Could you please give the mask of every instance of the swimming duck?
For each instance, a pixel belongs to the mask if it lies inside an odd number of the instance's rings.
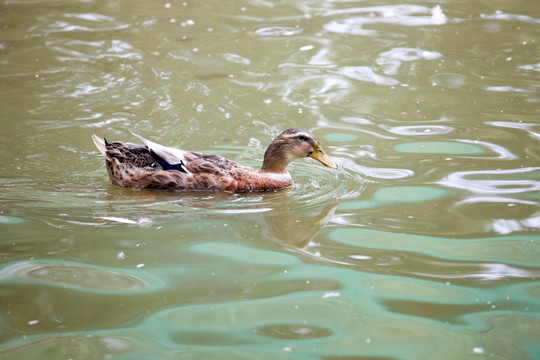
[[[182,150],[157,144],[137,134],[132,134],[142,141],[144,145],[127,144],[122,142],[109,142],[93,134],[92,138],[96,146],[106,159],[106,165],[110,181],[117,186],[134,189],[156,189],[172,191],[208,190],[235,192],[278,190],[292,186],[292,179],[286,168],[289,163],[298,158],[310,157],[331,168],[337,168],[336,164],[326,155],[318,141],[310,131],[300,128],[292,128],[284,131],[271,142],[266,151],[261,169],[257,170],[240,164],[220,156]]]

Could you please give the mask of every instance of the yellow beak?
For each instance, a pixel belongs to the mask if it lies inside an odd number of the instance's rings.
[[[318,161],[324,165],[330,168],[337,169],[337,166],[332,159],[328,157],[318,142],[315,144],[313,152],[310,154],[308,156]]]

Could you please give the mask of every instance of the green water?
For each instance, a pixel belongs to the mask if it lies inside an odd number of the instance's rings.
[[[0,359],[317,359],[330,360],[377,359],[540,359],[540,2],[534,1],[377,2],[373,1],[70,1],[8,0],[0,4]],[[94,133],[110,140],[135,141],[131,131],[162,144],[223,155],[247,165],[260,166],[266,145],[280,132],[293,126],[311,129],[340,169],[330,170],[309,159],[295,161],[289,169],[296,184],[286,191],[248,194],[136,192],[109,185],[103,160],[89,137]]]

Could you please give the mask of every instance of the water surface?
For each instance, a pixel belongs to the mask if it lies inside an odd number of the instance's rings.
[[[0,170],[0,358],[35,359],[540,359],[540,120],[540,4],[534,1],[421,2],[327,1],[179,1],[44,1],[8,0],[1,5],[0,62]],[[166,193],[120,189],[108,183],[103,159],[90,140],[92,132],[111,140],[135,141],[131,131],[163,144],[223,155],[247,165],[259,167],[267,144],[282,130],[292,127],[310,128],[340,167],[336,172],[306,158],[289,166],[295,185],[286,191],[237,195],[216,193]]]

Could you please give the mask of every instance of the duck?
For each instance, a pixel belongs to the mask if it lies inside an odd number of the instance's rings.
[[[110,182],[116,186],[138,190],[195,191],[221,191],[233,193],[257,191],[276,191],[293,186],[292,178],[286,167],[296,159],[310,157],[328,168],[337,169],[337,165],[325,152],[319,142],[311,132],[303,128],[292,128],[282,132],[271,142],[265,152],[262,167],[258,170],[238,163],[218,155],[199,153],[161,145],[136,134],[131,134],[143,142],[143,145],[117,141],[111,142],[94,134],[92,136],[93,141],[98,150],[105,156],[105,162]]]

